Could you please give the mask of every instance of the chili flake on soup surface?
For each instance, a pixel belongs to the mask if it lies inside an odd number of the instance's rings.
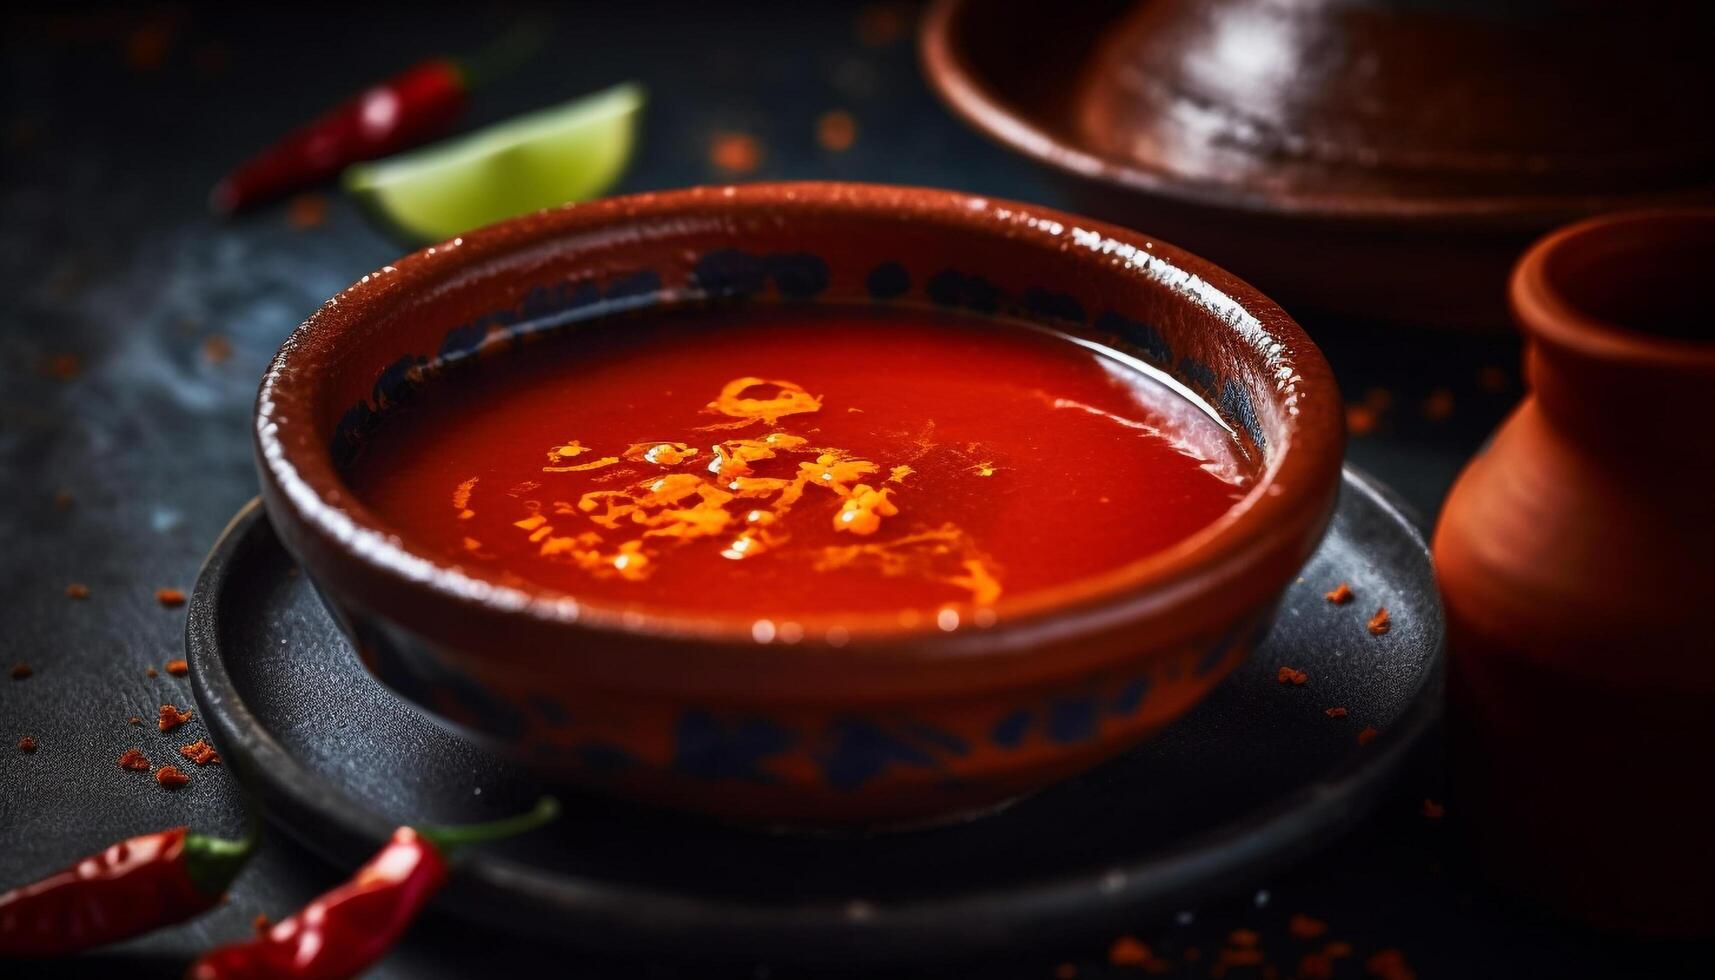
[[[789,308],[667,313],[593,324],[486,357],[476,368],[433,381],[418,400],[386,419],[347,474],[358,495],[412,547],[487,580],[669,615],[721,614],[780,619],[897,612],[906,617],[979,611],[1122,566],[1172,545],[1216,520],[1247,492],[1257,469],[1226,429],[1200,406],[1141,369],[1095,346],[1023,325],[929,311]]]

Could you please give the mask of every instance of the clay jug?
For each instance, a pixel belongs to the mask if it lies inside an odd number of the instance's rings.
[[[1526,365],[1531,391],[1454,485],[1434,537],[1434,554],[1449,618],[1449,722],[1455,797],[1487,873],[1566,913],[1604,927],[1662,936],[1715,933],[1715,436],[1708,411],[1715,396],[1715,208],[1605,215],[1558,230],[1530,248],[1515,267],[1509,288],[1514,314],[1528,341]]]

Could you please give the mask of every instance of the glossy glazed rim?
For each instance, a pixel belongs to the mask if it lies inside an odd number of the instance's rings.
[[[385,520],[358,500],[339,473],[325,437],[315,431],[319,404],[316,365],[341,338],[413,291],[432,289],[466,269],[491,266],[593,230],[646,227],[708,213],[754,214],[917,218],[919,234],[935,234],[934,219],[966,234],[981,230],[1015,246],[1059,254],[1081,232],[1091,263],[1122,266],[1146,288],[1173,289],[1184,303],[1199,301],[1269,363],[1277,392],[1252,394],[1280,402],[1280,431],[1269,433],[1269,458],[1246,497],[1221,517],[1173,545],[1101,574],[1029,593],[997,608],[998,623],[942,631],[931,617],[903,626],[897,613],[793,617],[804,630],[801,644],[779,644],[782,655],[815,644],[890,659],[1019,653],[1072,632],[1095,634],[1193,607],[1218,585],[1235,583],[1294,546],[1306,557],[1332,510],[1344,443],[1343,405],[1329,365],[1301,327],[1261,293],[1212,264],[1145,235],[1045,208],[944,190],[850,183],[784,183],[686,189],[563,206],[491,225],[400,259],[338,293],[292,333],[271,363],[258,392],[254,428],[258,465],[292,519],[321,539],[351,569],[426,601],[474,607],[499,616],[611,635],[771,645],[752,631],[757,617],[672,613],[586,601],[545,588],[521,589],[466,572],[453,564],[414,552]],[[1214,600],[1235,615],[1255,597],[1221,595]]]
[[[1509,297],[1516,317],[1531,338],[1602,361],[1631,363],[1657,371],[1685,374],[1715,375],[1715,331],[1706,342],[1650,333],[1593,314],[1561,288],[1563,272],[1556,266],[1576,256],[1635,244],[1642,249],[1659,248],[1667,239],[1657,231],[1671,231],[1674,226],[1697,226],[1715,240],[1715,206],[1632,210],[1600,215],[1559,228],[1530,245],[1515,265],[1509,284]]]
[[[1092,152],[1073,143],[999,97],[954,41],[952,27],[970,5],[970,0],[933,0],[921,23],[918,52],[929,85],[961,119],[991,139],[1056,171],[1125,191],[1158,197],[1193,206],[1273,217],[1463,225],[1532,231],[1599,211],[1681,200],[1706,200],[1715,187],[1694,187],[1641,194],[1568,194],[1540,197],[1504,196],[1395,197],[1381,194],[1346,196],[1331,192],[1249,193],[1230,183],[1189,181],[1136,160]]]

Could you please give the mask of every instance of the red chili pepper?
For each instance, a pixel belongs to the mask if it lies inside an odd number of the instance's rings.
[[[387,844],[347,882],[317,898],[298,913],[273,925],[259,937],[213,950],[198,960],[188,975],[193,980],[337,980],[355,976],[379,961],[405,932],[418,913],[447,880],[446,851],[462,845],[516,835],[544,824],[558,813],[558,804],[545,797],[531,812],[492,823],[461,827],[399,828]]]
[[[0,895],[0,956],[58,956],[121,940],[193,917],[218,902],[255,847],[255,836],[239,842],[190,833],[183,827],[124,840],[52,876]]]
[[[464,69],[449,59],[432,59],[420,63],[341,104],[295,130],[239,167],[216,186],[209,201],[217,212],[230,213],[278,198],[289,192],[329,180],[350,164],[393,154],[434,138],[448,131],[467,104],[468,86]]]

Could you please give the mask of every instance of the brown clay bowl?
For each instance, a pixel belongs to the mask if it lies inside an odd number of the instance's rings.
[[[1297,312],[1461,328],[1506,328],[1506,280],[1514,257],[1534,238],[1568,221],[1606,210],[1715,199],[1715,130],[1705,122],[1715,97],[1715,62],[1706,52],[1715,24],[1708,5],[1652,4],[1649,15],[1619,4],[1221,0],[1101,0],[1047,8],[1021,0],[937,0],[922,25],[921,53],[930,83],[958,115],[985,134],[1052,169],[1080,211],[1152,230],[1221,262]]]
[[[1321,353],[1274,303],[1221,269],[1148,236],[1046,209],[940,191],[850,184],[787,184],[698,189],[614,199],[524,216],[406,256],[339,293],[289,337],[262,381],[254,423],[263,499],[273,523],[375,675],[443,721],[487,738],[537,770],[587,787],[744,820],[784,824],[892,823],[941,818],[991,806],[1093,765],[1162,729],[1205,695],[1265,633],[1280,595],[1323,534],[1335,500],[1343,443],[1341,400]],[[1112,346],[1171,374],[1261,448],[1256,488],[1221,520],[1168,550],[1143,556],[1114,573],[999,606],[993,625],[907,628],[896,618],[804,624],[796,644],[761,642],[750,620],[658,616],[508,587],[419,552],[355,497],[342,478],[342,463],[393,406],[436,395],[436,365],[502,336],[574,331],[593,318],[673,304],[781,303],[940,305],[1037,322]]]

